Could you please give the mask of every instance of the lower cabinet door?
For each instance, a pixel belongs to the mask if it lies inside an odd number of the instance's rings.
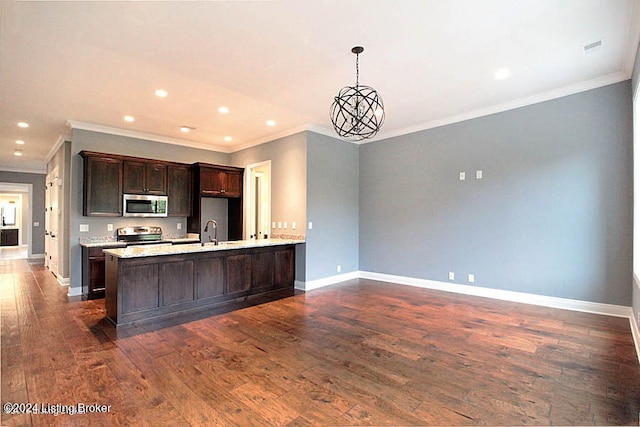
[[[235,255],[226,257],[227,277],[227,293],[231,294],[232,293],[240,292],[249,290],[251,286],[251,255],[245,254],[240,255]]]
[[[194,280],[197,299],[209,298],[221,295],[224,293],[224,258],[220,256],[216,257],[209,257],[197,259],[195,261],[195,273]]]
[[[121,282],[123,284],[122,295],[122,299],[123,305],[122,310],[123,314],[155,308],[159,306],[158,264],[148,264],[146,265],[135,265],[123,267],[121,273],[122,277]]]
[[[193,282],[194,260],[183,260],[185,261],[165,262],[160,265],[160,300],[161,306],[165,306],[182,303],[194,300],[194,286]]]

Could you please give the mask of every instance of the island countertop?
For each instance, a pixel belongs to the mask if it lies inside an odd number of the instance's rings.
[[[103,253],[119,258],[135,258],[166,255],[177,255],[181,254],[205,252],[254,248],[272,246],[298,244],[304,243],[304,240],[296,239],[276,239],[242,240],[225,242],[221,242],[217,245],[210,243],[198,243],[175,245],[144,245],[132,246],[124,248],[112,248],[104,249]]]

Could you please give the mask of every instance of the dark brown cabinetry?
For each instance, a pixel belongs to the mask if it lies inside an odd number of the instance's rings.
[[[246,291],[250,289],[252,276],[251,263],[251,256],[247,254],[241,253],[240,254],[228,256],[226,259],[227,277],[227,286],[226,293],[234,293]]]
[[[225,258],[222,254],[212,253],[196,254],[194,261],[194,284],[196,291],[196,299],[205,299],[213,297],[217,297],[223,295],[225,291]]]
[[[163,195],[167,195],[167,165],[163,163],[142,161],[124,160],[123,187],[123,192],[129,194],[142,194]]]
[[[79,154],[83,157],[84,169],[83,196],[83,215],[88,216],[122,216],[122,179],[123,161],[119,158],[97,153],[82,152]]]
[[[82,246],[82,289],[84,297],[90,299],[103,298],[105,295],[105,256],[103,252],[104,247],[88,247]],[[125,247],[123,246],[109,246],[110,248],[119,247]]]
[[[235,167],[219,166],[196,162],[193,166],[193,203],[192,216],[187,219],[187,231],[191,233],[201,233],[202,219],[202,197],[227,198],[228,214],[228,240],[242,240],[243,215],[242,206],[243,183],[244,169]]]
[[[174,165],[172,164],[167,167],[167,193],[169,202],[168,205],[168,216],[176,216],[187,217],[191,215],[192,207],[192,178],[191,167],[186,165]]]
[[[16,228],[12,229],[4,229],[0,230],[0,246],[17,246],[19,241],[18,236],[20,231]]]
[[[200,166],[200,195],[210,197],[220,197],[233,198],[242,196],[242,180],[243,170],[212,167]]]
[[[272,295],[277,298],[284,292],[293,291],[294,279],[295,245],[278,245],[266,247],[235,249],[133,258],[120,258],[106,254],[106,281],[105,304],[108,319],[118,326],[133,324],[137,322],[180,315],[188,311],[201,309],[259,295]]]

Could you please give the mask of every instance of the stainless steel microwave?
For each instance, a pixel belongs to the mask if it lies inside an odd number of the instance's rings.
[[[168,196],[148,195],[123,194],[123,216],[128,217],[167,217],[168,213]]]

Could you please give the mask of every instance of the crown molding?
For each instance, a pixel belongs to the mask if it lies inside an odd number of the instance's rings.
[[[69,137],[60,134],[54,145],[50,150],[45,158],[45,164],[48,164],[50,161],[54,156],[58,150],[64,143],[68,138]]]
[[[331,137],[335,139],[336,137],[335,133],[332,131],[323,127],[312,124],[308,124],[292,128],[254,140],[250,142],[234,146],[232,153],[233,153],[265,143],[273,141],[303,132],[308,131]]]
[[[207,144],[170,137],[142,132],[129,130],[73,120],[67,120],[66,125],[72,129],[77,129],[115,135],[163,143],[188,147],[210,151],[215,151],[223,153],[228,153],[232,152],[230,148],[221,146]]]
[[[628,38],[626,43],[625,54],[623,61],[623,71],[628,78],[632,77],[634,67],[639,44],[640,42],[640,4],[635,0],[632,4],[632,9],[629,18]]]
[[[386,132],[371,140],[361,141],[361,144],[388,139],[434,128],[481,117],[547,101],[613,84],[630,79],[623,71],[618,71],[601,77],[530,96],[459,114],[441,118],[418,125]]]
[[[47,171],[46,170],[46,165],[44,165],[42,169],[31,169],[17,168],[2,166],[0,164],[0,172],[26,173],[32,174],[45,175],[46,175]]]
[[[474,110],[387,132],[382,132],[371,139],[360,141],[344,141],[359,145],[388,139],[481,117],[547,101],[617,83],[630,79],[635,59],[635,54],[640,36],[640,24],[634,23],[635,31],[630,31],[629,50],[625,60],[625,69],[611,74],[549,91]],[[158,135],[72,120],[67,120],[66,125],[73,129],[79,129],[134,138],[230,154],[249,148],[299,133],[309,131],[339,140],[334,131],[315,124],[306,124],[262,137],[249,142],[227,147],[206,144]],[[47,163],[60,145],[64,140],[64,136],[60,136],[56,144],[47,157]],[[634,16],[640,15],[640,7],[634,7]],[[630,62],[630,72],[626,69]]]

